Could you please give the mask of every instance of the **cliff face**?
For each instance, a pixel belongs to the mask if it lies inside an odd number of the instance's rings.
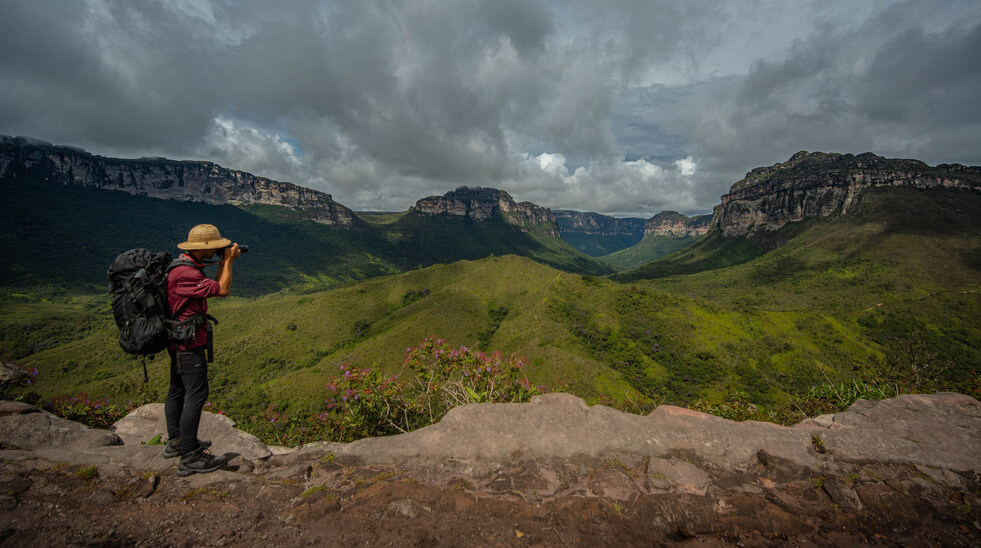
[[[645,220],[640,218],[618,218],[591,212],[583,212],[568,210],[557,210],[555,214],[557,223],[561,232],[602,236],[640,236],[644,233]]]
[[[442,196],[431,196],[419,200],[411,209],[423,215],[438,215],[442,214],[468,217],[474,220],[489,220],[500,214],[510,224],[514,225],[524,232],[533,230],[542,231],[548,236],[559,238],[559,231],[555,216],[550,209],[541,207],[529,202],[516,203],[508,193],[497,189],[476,187],[461,187]]]
[[[666,211],[658,214],[646,221],[644,238],[656,236],[680,237],[700,236],[706,234],[711,224],[712,215],[701,215],[689,217],[674,211]]]
[[[176,161],[158,158],[124,159],[107,158],[91,154],[76,148],[53,146],[46,143],[19,138],[0,137],[0,180],[27,179],[65,185],[76,185],[121,191],[140,196],[217,204],[245,205],[262,204],[283,206],[299,212],[303,218],[348,229],[364,224],[349,208],[335,202],[329,194],[290,183],[276,181],[239,171],[230,170],[209,162]]]
[[[816,216],[827,216],[837,212],[846,213],[858,194],[865,188],[887,186],[908,186],[925,189],[946,188],[981,190],[981,166],[943,165],[932,167],[918,160],[888,159],[869,153],[854,155],[802,151],[794,155],[786,162],[754,169],[742,180],[736,183],[715,208],[712,224],[719,227],[725,236],[734,236],[761,229],[774,230],[790,222]]]

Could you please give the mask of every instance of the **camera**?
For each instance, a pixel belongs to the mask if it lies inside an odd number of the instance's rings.
[[[218,249],[216,253],[219,257],[223,256],[226,249],[230,249],[233,245],[229,245],[224,248]],[[248,246],[239,244],[239,248],[242,254],[248,253]]]

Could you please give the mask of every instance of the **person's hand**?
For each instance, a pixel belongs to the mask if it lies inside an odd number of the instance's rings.
[[[227,262],[236,260],[241,254],[241,251],[237,243],[233,243],[232,246],[227,249],[223,255],[223,261]]]

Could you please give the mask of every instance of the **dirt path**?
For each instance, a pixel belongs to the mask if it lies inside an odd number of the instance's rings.
[[[863,467],[845,477],[779,478],[779,468],[758,466],[748,472],[713,477],[702,493],[682,493],[686,488],[649,475],[612,462],[594,468],[572,467],[558,493],[544,497],[536,492],[546,471],[533,462],[524,463],[477,483],[451,474],[373,466],[345,465],[312,454],[283,460],[279,456],[250,473],[223,471],[184,479],[171,469],[156,475],[145,474],[114,477],[87,477],[91,469],[30,461],[4,460],[0,465],[1,510],[0,537],[4,546],[121,545],[307,545],[524,546],[645,545],[682,542],[751,545],[847,545],[864,544],[978,546],[981,540],[975,494],[945,490],[908,467]],[[646,492],[631,488],[638,480],[649,482]]]

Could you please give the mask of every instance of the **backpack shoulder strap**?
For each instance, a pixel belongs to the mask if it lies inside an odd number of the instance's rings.
[[[203,273],[203,268],[182,255],[176,259],[172,260],[165,270],[165,283],[169,282],[169,276],[171,271],[181,266],[188,266],[197,269]],[[170,315],[173,319],[172,321],[176,320],[187,306],[191,303],[192,299],[187,299],[179,308]]]
[[[203,272],[203,267],[186,258],[183,255],[170,262],[166,269],[166,273],[169,274],[174,269],[181,266],[189,266],[193,268],[197,269]]]

